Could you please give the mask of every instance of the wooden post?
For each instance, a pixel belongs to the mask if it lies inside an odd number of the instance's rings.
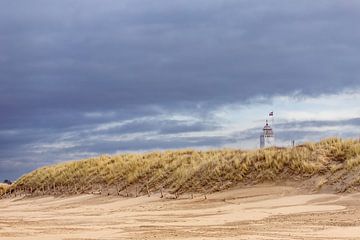
[[[148,197],[150,197],[150,193],[149,188],[147,183],[146,186]]]

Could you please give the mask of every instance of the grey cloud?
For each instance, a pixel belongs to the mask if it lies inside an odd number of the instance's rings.
[[[216,123],[201,121],[200,120],[195,122],[182,120],[164,120],[156,118],[149,119],[145,118],[146,119],[136,119],[120,126],[111,128],[105,131],[102,131],[102,134],[112,135],[113,134],[121,134],[141,132],[147,132],[151,131],[156,132],[159,134],[170,134],[190,132],[197,132],[209,130],[214,130],[217,128]]]
[[[87,145],[85,144],[75,148],[72,150],[79,151],[87,151],[94,148],[96,152],[104,154],[106,153],[120,151],[144,151],[160,149],[173,149],[186,148],[209,147],[219,147],[228,142],[228,138],[218,137],[202,137],[180,138],[169,138],[165,137],[160,138],[146,140],[142,139],[137,139],[126,141],[106,141],[98,143],[94,143]]]
[[[360,127],[360,118],[354,118],[350,119],[341,120],[315,121],[300,121],[286,122],[280,123],[275,126],[277,131],[277,138],[281,141],[290,143],[293,139],[300,143],[310,141],[317,141],[324,138],[331,137],[356,138],[358,138],[360,131],[356,130]],[[326,127],[335,127],[339,130],[333,129],[326,129]],[[345,127],[351,127],[347,129]]]
[[[316,120],[310,121],[294,121],[286,122],[282,121],[282,122],[276,124],[276,127],[282,129],[301,128],[312,127],[316,127],[337,126],[351,126],[355,127],[355,128],[360,126],[360,118],[350,118],[352,119],[338,120],[320,120],[314,121]]]
[[[80,2],[74,8],[62,2],[50,7],[46,2],[40,7],[32,3],[30,14],[14,7],[13,11],[20,11],[19,15],[11,15],[0,31],[13,24],[24,26],[14,34],[5,34],[4,49],[5,67],[2,72],[9,76],[6,86],[20,90],[19,94],[13,97],[7,96],[7,100],[13,100],[18,109],[58,108],[68,110],[91,110],[120,108],[131,105],[155,104],[168,105],[183,101],[209,101],[221,103],[232,101],[241,101],[259,95],[285,94],[299,89],[305,94],[314,94],[325,91],[330,92],[357,85],[357,60],[359,35],[348,25],[359,18],[352,9],[359,6],[354,2],[352,7],[345,4],[295,4],[288,1],[272,2],[258,4],[242,1],[225,3],[221,1],[184,4],[180,1],[155,3],[151,7],[144,1],[119,3],[106,1],[97,12],[95,1],[88,4]],[[12,47],[11,43],[21,41],[25,45]],[[252,16],[246,11],[254,11]],[[11,74],[16,76],[15,82]]]

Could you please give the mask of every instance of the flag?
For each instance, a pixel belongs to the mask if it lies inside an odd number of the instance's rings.
[[[274,115],[273,111],[269,113],[269,116],[273,116]]]

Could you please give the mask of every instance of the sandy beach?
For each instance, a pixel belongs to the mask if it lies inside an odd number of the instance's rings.
[[[153,193],[151,197],[145,196],[134,198],[122,198],[102,196],[86,195],[67,197],[46,197],[6,199],[0,200],[0,240],[27,239],[70,239],[74,240],[87,239],[360,239],[360,208],[358,199],[360,194],[303,194],[293,187],[285,186],[271,186],[264,185],[254,187],[234,189],[208,195],[206,200],[203,195],[195,194],[193,200],[189,194],[175,200],[169,195],[162,199],[159,194]]]

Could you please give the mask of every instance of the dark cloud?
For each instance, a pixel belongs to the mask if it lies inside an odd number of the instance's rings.
[[[358,1],[290,1],[286,0],[256,1],[249,0],[181,1],[114,0],[64,1],[50,2],[45,0],[31,1],[0,2],[0,131],[20,131],[24,136],[0,137],[1,149],[12,157],[24,155],[29,147],[40,142],[52,141],[63,132],[84,131],[109,122],[182,113],[199,116],[200,122],[211,117],[211,111],[218,106],[236,102],[247,104],[255,97],[293,94],[312,95],[337,92],[359,86],[359,50],[360,32],[354,29],[354,24],[360,20]],[[214,128],[213,123],[181,123],[160,121],[156,123],[140,122],[114,129],[118,134],[155,129],[159,134],[204,131]],[[172,143],[149,141],[148,146],[168,147],[187,146],[186,142],[177,144],[174,139]],[[122,145],[134,150],[143,148],[135,142]],[[94,141],[86,150],[97,152],[98,143]],[[210,145],[204,142],[197,145]]]
[[[360,126],[360,118],[350,118],[352,119],[336,120],[320,120],[314,121],[316,120],[300,121],[281,121],[280,123],[276,124],[276,127],[282,129],[282,130],[286,130],[294,128],[301,129],[301,128],[314,127],[322,127],[343,126],[351,126],[356,127]]]
[[[86,111],[111,110],[136,105],[155,104],[168,106],[180,102],[213,102],[220,103],[245,100],[258,95],[286,94],[298,90],[306,94],[313,94],[338,91],[357,84],[359,47],[357,43],[360,37],[351,27],[359,18],[356,9],[360,6],[354,1],[348,2],[296,3],[289,1],[270,1],[263,3],[244,1],[219,1],[195,3],[180,1],[150,3],[146,1],[101,2],[91,1],[79,1],[73,6],[66,1],[53,4],[41,0],[36,4],[22,1],[23,7],[8,5],[1,8],[3,19],[0,29],[2,36],[2,101],[2,108],[26,113],[50,109]]]
[[[356,131],[360,126],[360,118],[351,118],[353,119],[335,120],[301,121],[283,122],[276,125],[277,133],[278,131],[277,138],[281,141],[290,143],[292,140],[296,140],[297,142],[316,141],[325,138],[330,137],[357,138],[360,131]],[[344,127],[348,127],[347,129]]]

